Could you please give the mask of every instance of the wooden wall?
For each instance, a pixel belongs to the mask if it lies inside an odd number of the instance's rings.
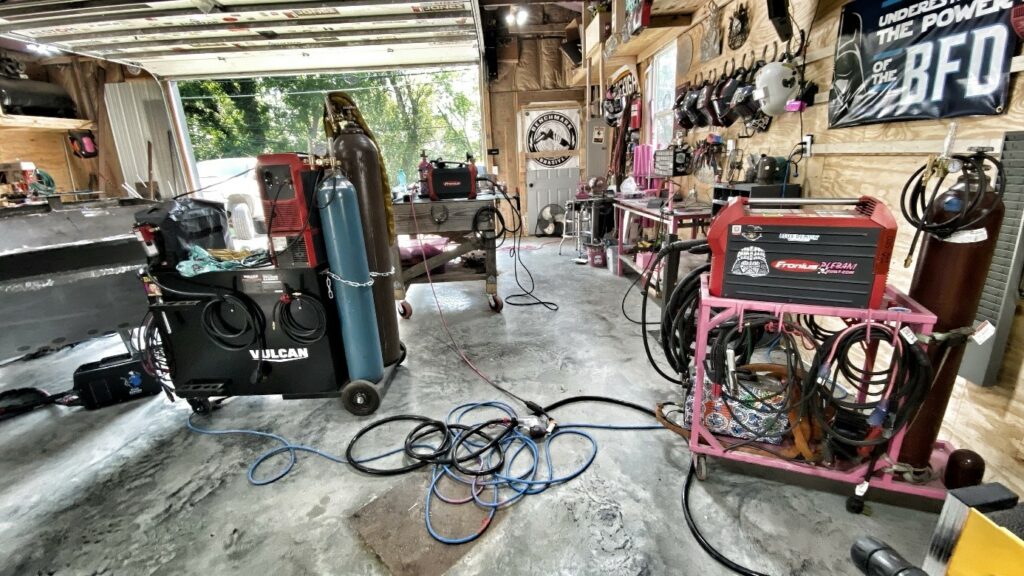
[[[483,97],[486,101],[485,113],[489,121],[485,123],[487,148],[497,148],[501,152],[496,156],[487,156],[487,166],[498,166],[499,179],[507,183],[510,194],[517,190],[521,193],[521,212],[526,215],[525,171],[526,165],[519,137],[519,111],[528,106],[544,102],[584,102],[584,89],[569,87],[571,70],[567,60],[560,51],[561,37],[537,38],[517,37],[514,43],[503,50],[499,58],[498,77],[487,85]],[[503,207],[504,217],[511,224],[512,213],[507,207]]]
[[[866,194],[882,198],[899,218],[900,191],[910,174],[926,161],[928,154],[939,152],[948,129],[949,121],[919,121],[881,124],[830,130],[827,121],[827,105],[821,96],[818,104],[800,114],[788,114],[774,120],[769,132],[747,139],[738,139],[739,127],[696,130],[687,137],[692,144],[714,131],[726,139],[735,138],[743,151],[786,157],[805,133],[815,135],[814,155],[800,163],[799,176],[790,180],[802,183],[806,195],[817,197],[855,197]],[[998,385],[987,390],[960,380],[949,408],[942,435],[957,445],[981,452],[988,462],[988,479],[1001,481],[1024,495],[1024,309],[1018,306],[1014,327]],[[843,0],[791,1],[795,19],[801,29],[810,30],[806,76],[819,85],[821,95],[828,94],[833,68],[833,52]],[[766,18],[764,2],[747,2],[753,28],[745,45],[735,55],[725,46],[722,56],[701,65],[699,59],[704,10],[697,11],[692,27],[680,30],[693,43],[693,64],[687,74],[676,79],[679,85],[715,70],[755,49],[758,55],[766,42],[770,47],[777,34]],[[999,146],[1004,130],[1024,128],[1024,74],[1013,74],[1009,110],[1001,116],[959,118],[958,149],[982,144]],[[890,271],[890,283],[907,290],[914,270],[902,267],[914,228],[902,223]],[[696,186],[703,200],[710,200],[710,188],[689,177],[678,179],[685,187]],[[640,55],[642,70],[661,44]],[[725,1],[723,24],[727,22],[736,2]]]

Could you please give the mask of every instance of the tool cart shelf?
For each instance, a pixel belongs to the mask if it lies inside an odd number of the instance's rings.
[[[880,309],[863,309],[731,299],[711,296],[708,289],[709,277],[705,274],[701,280],[701,294],[694,361],[696,383],[706,383],[705,360],[709,352],[708,333],[728,320],[736,318],[742,323],[744,315],[750,313],[768,313],[781,319],[786,315],[801,314],[890,324],[898,330],[907,325],[918,335],[930,335],[936,320],[935,315],[895,288],[888,285]],[[711,382],[704,385],[693,385],[692,401],[693,413],[688,445],[696,458],[698,479],[706,477],[708,456],[797,473],[855,485],[863,482],[868,470],[866,463],[853,464],[845,468],[792,460],[766,455],[761,449],[771,450],[777,446],[760,444],[730,436],[717,435],[707,428],[705,402],[718,400],[722,382]],[[887,491],[936,499],[944,499],[946,491],[939,479],[926,483],[913,483],[902,480],[886,469],[892,463],[899,462],[900,450],[906,431],[905,427],[895,432],[885,456],[877,460],[869,486]],[[940,478],[953,447],[945,441],[939,441],[934,445],[930,463],[935,477]],[[870,346],[865,355],[865,366],[870,367],[874,361],[875,346]],[[711,398],[705,398],[705,385],[711,392]]]

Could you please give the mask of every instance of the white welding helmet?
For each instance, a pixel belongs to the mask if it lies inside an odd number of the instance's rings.
[[[756,89],[754,94],[761,107],[761,111],[770,116],[776,116],[783,113],[788,102],[797,96],[799,89],[799,77],[798,70],[789,63],[771,62],[759,70],[756,77]]]

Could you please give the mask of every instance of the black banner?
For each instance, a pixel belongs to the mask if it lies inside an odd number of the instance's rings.
[[[1011,60],[1015,52],[1017,37],[1010,23],[1010,13],[1015,0],[856,0],[843,6],[835,55],[835,69],[829,101],[829,126],[833,128],[898,120],[929,119],[1002,113],[1006,105]]]

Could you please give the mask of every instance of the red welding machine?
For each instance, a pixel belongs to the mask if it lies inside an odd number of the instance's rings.
[[[752,199],[737,197],[715,217],[708,235],[712,253],[710,293],[716,296],[740,299],[859,308],[878,308],[884,294],[897,228],[896,221],[887,206],[876,198],[865,196],[857,199]]]
[[[325,262],[320,237],[319,211],[316,207],[315,197],[318,184],[322,176],[322,169],[317,166],[314,159],[305,154],[295,153],[258,155],[256,169],[272,252],[272,258],[276,266],[287,267],[315,267]]]

